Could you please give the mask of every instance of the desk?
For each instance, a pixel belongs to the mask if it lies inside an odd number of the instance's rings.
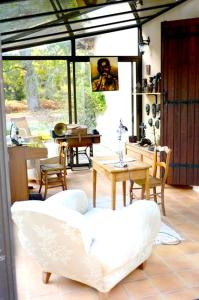
[[[138,160],[140,160],[148,163],[152,165],[153,165],[154,156],[154,152],[149,150],[148,151],[148,146],[147,148],[139,145],[136,143],[131,143],[127,142],[125,145],[125,151],[126,155],[134,158]],[[157,152],[157,160],[159,163],[160,159],[160,152]],[[159,177],[159,171],[161,170],[157,170],[157,174]],[[152,171],[152,168],[150,172],[152,176],[153,169]]]
[[[151,165],[145,162],[139,161],[127,161],[127,168],[119,168],[115,167],[115,162],[118,158],[108,157],[97,157],[92,160],[93,162],[93,207],[96,207],[96,192],[97,172],[98,172],[106,176],[111,182],[111,191],[112,205],[112,209],[115,210],[116,206],[116,182],[122,181],[123,191],[123,201],[125,207],[126,205],[126,181],[130,179],[145,179],[146,193],[146,199],[150,199],[149,186],[149,169]],[[124,160],[125,162],[125,157]]]
[[[93,155],[93,144],[98,143],[100,143],[100,135],[98,134],[89,134],[85,135],[67,135],[63,137],[58,138],[54,139],[59,143],[65,141],[68,143],[69,152],[70,164],[71,169],[73,168],[74,164],[74,156],[76,156],[76,166],[80,166],[79,161],[78,153],[83,153],[87,157],[89,162],[88,163],[87,165],[91,166],[91,162],[90,157],[94,156]],[[81,147],[86,147],[86,150],[85,148],[84,152],[78,152],[78,148]],[[89,146],[90,150],[89,156],[88,156],[86,151]],[[74,148],[76,149],[74,153],[73,147]]]
[[[154,152],[149,150],[148,151],[148,147],[144,147],[139,145],[136,143],[132,143],[126,142],[125,147],[125,152],[127,156],[130,156],[136,158],[136,159],[144,161],[152,164],[153,162],[154,156]],[[157,152],[157,156],[158,162],[160,159],[160,154],[161,153]]]
[[[29,198],[28,184],[27,167],[27,160],[45,158],[47,157],[47,148],[42,148],[23,146],[10,146],[9,148],[8,146],[9,162],[10,185],[11,193],[11,201],[12,203],[19,200],[28,200]]]

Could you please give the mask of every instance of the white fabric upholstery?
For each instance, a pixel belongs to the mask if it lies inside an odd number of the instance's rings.
[[[44,272],[55,273],[86,284],[93,287],[102,292],[107,292],[121,280],[149,257],[151,253],[154,239],[160,228],[160,213],[157,205],[154,201],[142,200],[138,201],[120,210],[114,211],[108,209],[92,208],[88,210],[88,201],[84,192],[80,190],[66,190],[55,195],[45,201],[25,201],[15,202],[12,206],[12,217],[19,230],[19,237],[22,245],[28,252],[41,266]],[[76,203],[72,203],[71,198]],[[79,203],[82,199],[82,205]],[[81,212],[76,211],[77,208]]]
[[[59,206],[63,206],[68,208],[73,209],[81,213],[82,214],[86,213],[89,207],[89,202],[87,197],[85,193],[81,190],[66,190],[55,194],[47,199],[46,202],[50,204],[51,205],[55,205],[56,207],[59,203]]]

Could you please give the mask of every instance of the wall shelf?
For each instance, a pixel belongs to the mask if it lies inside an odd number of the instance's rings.
[[[146,92],[143,92],[139,93],[134,93],[132,94],[139,95],[160,95],[163,93],[157,92],[153,92],[155,93],[150,92],[152,93]]]
[[[161,95],[163,94],[159,92],[153,92],[155,93],[151,92],[152,93],[148,92],[142,92],[140,93],[133,93],[133,95],[137,95],[135,96],[140,95],[155,96],[155,102],[157,105],[157,98],[160,94]]]

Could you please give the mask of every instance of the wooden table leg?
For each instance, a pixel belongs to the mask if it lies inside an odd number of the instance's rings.
[[[150,200],[150,195],[149,180],[149,169],[147,169],[146,172],[145,187],[146,199],[149,200]]]
[[[126,206],[126,181],[124,181],[122,182],[123,190],[123,205]]]
[[[112,183],[111,181],[112,188],[112,192],[111,197],[112,195],[112,209],[115,210],[116,208],[116,182],[114,178],[112,178]]]
[[[73,170],[74,158],[73,148],[71,147],[69,148],[70,154],[70,166],[71,170]]]
[[[97,173],[95,169],[93,169],[93,207],[96,207],[96,185],[97,177]]]
[[[79,163],[79,158],[78,147],[75,148],[76,158],[76,164],[78,167]]]

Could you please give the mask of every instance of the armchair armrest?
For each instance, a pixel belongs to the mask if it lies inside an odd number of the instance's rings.
[[[121,214],[120,218],[126,220],[124,221],[130,225],[131,225],[131,232],[134,231],[138,232],[138,231],[142,232],[142,235],[149,235],[155,236],[158,232],[160,228],[161,222],[160,210],[159,210],[158,206],[154,201],[144,200],[138,200],[128,207],[127,207],[122,210],[121,209]]]
[[[92,228],[92,245],[90,249],[90,254],[94,255],[104,263],[106,270],[110,271],[128,262],[129,260],[139,256],[145,255],[145,251],[148,251],[152,246],[156,235],[159,231],[161,222],[160,213],[158,206],[155,202],[147,200],[139,200],[131,205],[122,209],[123,210],[113,211],[106,215],[101,211],[101,223],[100,220],[100,216],[97,217],[97,224],[95,223],[94,216],[89,220],[90,224],[90,228]]]

